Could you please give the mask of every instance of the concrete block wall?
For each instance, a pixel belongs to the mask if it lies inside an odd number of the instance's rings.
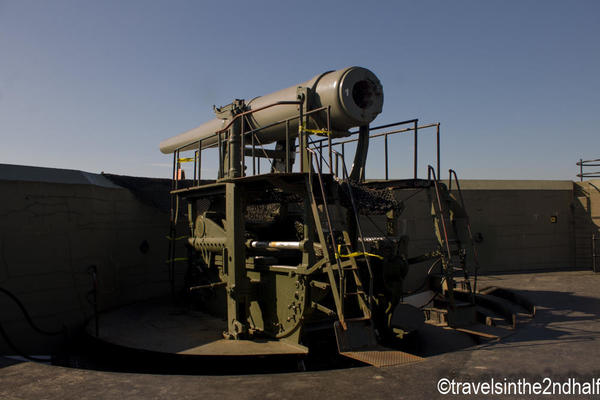
[[[469,214],[474,235],[480,236],[482,240],[477,245],[481,273],[493,273],[575,268],[573,194],[573,181],[461,180],[461,186],[466,208]],[[427,189],[421,190],[402,190],[396,192],[397,198],[405,201],[406,208],[400,218],[398,231],[409,236],[409,257],[415,256],[436,248],[436,242],[431,214],[431,205]],[[375,235],[385,227],[384,217],[363,219],[364,230]]]
[[[0,165],[0,282],[0,286],[15,294],[29,311],[34,321],[44,329],[53,330],[65,325],[72,329],[80,328],[86,319],[93,315],[93,309],[88,300],[92,284],[89,267],[96,264],[98,271],[99,297],[100,309],[107,309],[169,292],[168,274],[165,262],[167,255],[168,214],[142,202],[128,190],[113,183],[100,175],[76,171],[6,165]],[[18,308],[8,297],[0,293],[0,321],[7,333],[21,350],[31,354],[45,354],[62,339],[39,335],[29,327]],[[0,354],[14,354],[0,338]]]
[[[164,198],[142,201],[139,196],[168,190],[157,180],[149,180],[150,184],[142,190],[130,190],[113,182],[123,185],[129,178],[108,180],[105,176],[77,171],[7,165],[0,165],[0,286],[9,290],[20,298],[37,324],[51,330],[66,325],[75,330],[94,314],[88,296],[92,283],[89,267],[96,264],[98,270],[100,309],[108,309],[139,300],[166,294],[170,291],[166,261],[168,241],[169,216],[162,206]],[[591,232],[600,226],[600,181],[591,181],[581,184],[568,181],[510,181],[464,180],[461,185],[474,233],[482,238],[478,248],[482,273],[489,273],[578,268],[591,268]],[[406,209],[400,217],[398,231],[410,237],[409,257],[435,249],[436,243],[427,190],[403,190],[396,193],[399,199],[405,200]],[[0,322],[21,349],[30,354],[47,354],[58,341],[38,334],[29,327],[15,304],[0,293]],[[385,230],[385,216],[362,218],[361,224],[366,235],[380,236]],[[415,268],[407,278],[407,288],[418,286],[431,261]],[[0,355],[13,353],[0,339]]]
[[[600,179],[595,179],[582,182],[574,182],[574,208],[575,230],[574,234],[575,258],[575,264],[580,268],[593,268],[593,264],[592,251],[593,251],[592,240],[594,236],[597,238],[595,242],[596,248],[596,269],[600,270]]]

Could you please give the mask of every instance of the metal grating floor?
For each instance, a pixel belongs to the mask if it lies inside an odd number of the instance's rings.
[[[405,352],[393,350],[369,350],[367,351],[352,351],[339,353],[343,355],[377,367],[382,367],[406,364],[424,360],[424,358]]]

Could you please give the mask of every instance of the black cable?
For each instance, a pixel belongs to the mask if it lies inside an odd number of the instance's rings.
[[[47,359],[43,359],[28,355],[23,352],[16,347],[6,332],[1,323],[0,324],[0,334],[11,349],[17,354],[22,357],[31,361],[38,362],[48,362],[48,360]]]
[[[65,327],[61,328],[61,330],[57,331],[47,331],[38,327],[34,322],[21,301],[12,293],[4,288],[0,287],[0,291],[6,295],[14,301],[18,305],[30,326],[39,333],[50,336],[55,336],[61,334],[65,332]]]
[[[423,309],[429,304],[437,297],[439,293],[435,292],[433,296],[425,303],[420,307],[418,308]],[[442,277],[440,283],[443,283],[446,279],[446,277]]]
[[[16,303],[21,310],[27,321],[32,328],[39,333],[45,335],[50,336],[54,336],[58,335],[62,333],[66,333],[66,327],[63,326],[60,331],[48,331],[38,327],[33,321],[30,315],[26,309],[21,301],[11,292],[4,288],[0,287],[0,291],[6,295]],[[6,342],[11,349],[17,354],[28,360],[38,362],[48,362],[48,360],[30,356],[21,351],[18,347],[14,345],[13,341],[11,340],[3,326],[0,321],[0,334]]]
[[[415,289],[405,292],[402,293],[402,297],[409,296],[415,294],[419,292],[425,287],[429,280],[429,278],[432,272],[434,267],[442,260],[438,259],[433,262],[433,263],[428,270],[425,279],[421,285]],[[430,299],[430,301],[428,303],[432,301]]]

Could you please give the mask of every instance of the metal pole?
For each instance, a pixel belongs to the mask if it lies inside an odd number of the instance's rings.
[[[290,119],[286,120],[286,157],[285,172],[288,173],[290,172],[290,138],[289,129],[290,123],[289,125],[289,120]]]
[[[176,180],[177,168],[177,152],[176,150],[173,154],[173,164],[172,181],[171,188],[172,190],[176,189],[176,183],[175,185]]]
[[[323,143],[322,141],[319,145],[319,158],[318,162],[319,168],[319,172],[322,173],[322,168],[324,160],[323,153],[322,155],[323,147]]]
[[[197,163],[198,151],[197,149],[194,153],[194,166],[193,179],[193,183],[197,182],[196,181],[197,175]]]
[[[219,158],[219,164],[218,177],[219,179],[222,178],[223,169],[222,144],[222,138],[221,136],[222,132],[219,132],[218,134],[218,138]]]
[[[415,181],[417,179],[418,159],[418,131],[417,120],[415,120],[414,125],[414,177]]]
[[[304,110],[303,111],[304,101],[299,106],[299,140],[300,152],[301,164],[300,162],[301,169],[300,173],[309,172],[304,170],[306,167],[310,171],[309,167],[305,165],[307,163],[306,159],[305,138],[305,133],[302,127],[304,123],[304,118],[303,114]]]
[[[179,177],[179,172],[180,168],[181,168],[179,159],[180,157],[180,150],[177,150],[176,155],[176,162],[175,181],[175,189],[178,189]]]
[[[330,173],[333,174],[333,168],[332,149],[332,144],[331,133],[330,128],[331,130],[330,118],[330,114],[331,106],[329,105],[327,109],[327,132],[329,159]]]
[[[387,133],[384,137],[384,142],[385,162],[385,180],[388,180],[389,178],[388,167],[388,136]]]
[[[201,179],[201,164],[202,158],[201,154],[202,148],[202,140],[199,140],[198,155],[198,172],[197,177],[198,175],[198,186],[200,185]]]
[[[437,176],[440,176],[440,123],[437,124],[436,136],[437,146],[436,146],[437,166]]]
[[[241,167],[240,176],[243,177],[245,176],[245,145],[244,124],[244,120],[245,120],[244,116],[242,116],[240,125],[241,125],[240,131],[241,139],[240,137],[241,145],[240,149],[241,153]]]

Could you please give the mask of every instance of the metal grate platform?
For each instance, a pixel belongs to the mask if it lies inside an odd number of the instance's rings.
[[[358,351],[342,352],[341,354],[347,357],[378,367],[382,367],[406,364],[416,362],[422,361],[423,358],[412,354],[400,351],[385,349],[384,347],[376,350]]]

